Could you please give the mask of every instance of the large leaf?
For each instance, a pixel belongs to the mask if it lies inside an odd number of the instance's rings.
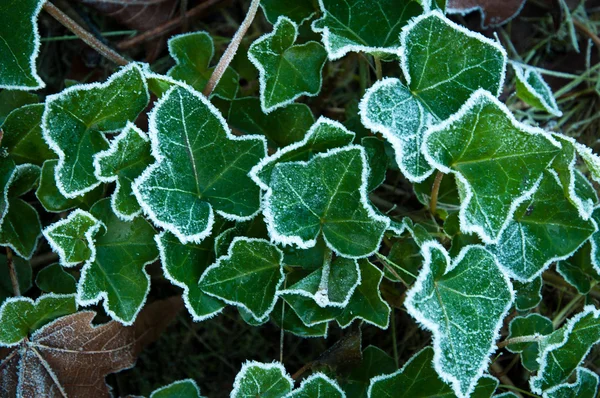
[[[58,155],[59,159],[55,172],[58,189],[66,198],[73,198],[90,191],[100,184],[94,174],[93,155],[108,148],[108,143],[102,132],[110,132],[119,130],[125,126],[127,121],[134,120],[137,116],[148,104],[149,96],[143,73],[138,65],[133,63],[113,75],[104,83],[93,83],[72,86],[58,94],[47,97],[45,110],[42,119],[42,129],[44,138],[54,152]]]
[[[544,393],[543,398],[596,398],[597,396],[598,386],[600,382],[598,374],[590,370],[583,367],[579,367],[576,369],[577,375],[576,381],[572,383],[564,383],[550,389]]]
[[[42,136],[41,121],[44,108],[44,104],[30,104],[14,110],[10,113],[2,125],[2,129],[4,133],[2,140],[2,146],[6,148],[11,157],[18,163],[31,163],[41,166],[44,161],[55,157],[55,155],[44,141]]]
[[[378,249],[383,234],[389,224],[389,218],[378,215],[373,209],[367,199],[368,172],[366,156],[362,147],[350,146],[315,155],[309,162],[291,162],[277,164],[272,172],[271,181],[265,200],[265,217],[271,237],[275,242],[283,244],[294,244],[302,248],[314,247],[321,232],[329,247],[342,256],[354,258],[369,256]]]
[[[479,379],[488,365],[490,356],[496,349],[495,343],[499,336],[499,331],[514,299],[512,287],[507,276],[499,266],[492,254],[481,246],[466,246],[452,262],[446,251],[438,242],[430,241],[424,244],[422,248],[425,261],[416,283],[407,294],[405,305],[411,315],[425,328],[433,332],[434,356],[434,367],[442,379],[451,385],[453,390],[458,397],[468,397],[474,390]]]
[[[236,376],[232,391],[230,395],[231,398],[259,397],[270,398],[280,398],[291,392],[294,382],[279,362],[269,363],[262,363],[254,361],[250,361],[243,364],[242,368]]]
[[[423,147],[426,157],[433,166],[445,173],[452,173],[456,177],[461,199],[461,208],[459,212],[461,231],[477,233],[485,243],[496,243],[508,225],[516,209],[534,193],[538,186],[543,172],[559,151],[560,145],[548,134],[542,130],[524,125],[516,121],[507,108],[485,90],[478,90],[457,113],[443,123],[431,127],[425,135]]]
[[[314,373],[302,381],[299,387],[286,396],[286,398],[345,398],[346,396],[335,380],[333,380],[322,373]]]
[[[298,26],[288,18],[281,16],[273,28],[273,32],[264,35],[253,42],[248,51],[248,56],[250,60],[259,71],[260,96],[262,111],[267,114],[278,108],[286,106],[302,95],[315,96],[320,92],[322,81],[322,71],[327,55],[325,49],[317,42],[309,42],[299,45],[294,45],[298,35]]]
[[[153,155],[157,160],[133,183],[133,191],[144,211],[154,223],[176,235],[182,243],[199,242],[210,234],[214,221],[214,211],[228,219],[241,221],[252,218],[260,209],[260,189],[247,175],[250,170],[266,154],[266,140],[259,136],[247,136],[237,137],[232,135],[225,121],[216,108],[205,98],[191,88],[172,87],[158,102],[150,115],[150,135]]]

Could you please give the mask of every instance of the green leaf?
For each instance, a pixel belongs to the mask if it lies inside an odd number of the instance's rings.
[[[399,36],[402,28],[412,18],[422,13],[423,9],[419,1],[413,0],[353,0],[341,2],[334,0],[319,0],[319,5],[323,16],[312,24],[313,31],[321,33],[323,43],[326,49],[330,60],[335,60],[341,58],[349,52],[365,52],[373,54],[396,54],[400,43]]]
[[[209,66],[214,54],[214,47],[213,40],[207,32],[191,32],[193,33],[182,34],[171,37],[168,42],[169,52],[172,58],[176,60],[176,65],[167,72],[168,76],[178,80],[183,81],[199,92],[203,91],[215,68]],[[228,100],[232,100],[236,97],[239,86],[239,76],[231,67],[227,67],[221,79],[213,91],[212,96],[216,96]]]
[[[587,355],[592,346],[600,342],[600,310],[588,305],[580,313],[569,319],[565,325],[547,337],[539,343],[540,349],[540,356],[538,360],[540,367],[538,373],[530,379],[530,387],[533,392],[539,394],[567,381],[567,380]]]
[[[368,398],[410,398],[456,397],[452,389],[440,379],[433,366],[434,356],[434,350],[430,347],[426,347],[413,356],[400,370],[390,374],[383,374],[372,378],[368,390]],[[471,396],[476,397],[490,397],[493,393],[498,385],[498,381],[494,378],[485,374],[479,381]]]
[[[199,244],[182,244],[177,237],[170,233],[165,231],[155,237],[160,254],[161,263],[165,277],[173,284],[184,289],[183,298],[185,305],[195,322],[211,318],[222,311],[224,304],[219,300],[206,294],[200,289],[198,282],[204,271],[214,261],[213,246],[213,239],[207,238]]]
[[[461,208],[459,213],[461,229],[464,233],[476,232],[484,242],[490,244],[497,243],[516,209],[532,195],[538,187],[543,171],[558,153],[560,146],[550,135],[543,131],[517,122],[506,107],[486,91],[480,90],[475,93],[456,114],[444,122],[430,128],[424,138],[423,149],[429,162],[440,171],[454,174],[457,180],[461,202]],[[490,135],[490,131],[502,132]]]
[[[369,175],[369,181],[367,190],[371,192],[381,185],[385,181],[387,169],[389,165],[389,159],[386,153],[384,142],[376,137],[363,137],[361,140],[361,144],[365,149],[368,160],[370,172]]]
[[[302,381],[299,387],[286,396],[286,398],[345,398],[346,396],[339,386],[337,382],[328,377],[324,374],[319,372],[320,373],[314,373]]]
[[[542,299],[541,291],[543,285],[543,281],[541,275],[529,282],[523,283],[516,281],[513,282],[516,295],[515,302],[515,306],[518,311],[526,311],[538,306]]]
[[[576,369],[577,373],[577,380],[573,383],[564,383],[550,389],[544,393],[544,398],[596,398],[598,389],[599,380],[599,376],[595,373],[583,367],[579,367]]]
[[[454,113],[478,90],[483,89],[498,97],[502,89],[506,66],[506,53],[502,46],[487,38],[452,22],[439,11],[433,11],[412,20],[410,24],[403,29],[401,37],[401,66],[409,88],[413,95],[434,115],[444,120]]]
[[[555,330],[551,320],[539,314],[534,313],[523,317],[516,317],[509,323],[509,334],[507,339],[524,336],[545,336],[550,334]],[[521,362],[526,369],[532,372],[539,370],[539,364],[537,361],[539,353],[539,346],[538,342],[530,342],[526,343],[508,344],[507,349],[511,352],[521,354]]]
[[[37,26],[37,19],[44,3],[44,0],[7,0],[0,3],[0,13],[3,17],[3,22],[0,28],[0,71],[0,88],[14,90],[35,90],[44,88],[45,84],[39,76],[36,67],[36,60],[40,45],[40,38]]]
[[[42,136],[41,123],[44,106],[43,104],[30,104],[14,110],[7,117],[2,125],[2,129],[4,133],[2,140],[2,145],[8,152],[17,164],[26,163],[32,163],[41,166],[45,160],[56,157],[45,142]]]
[[[598,271],[598,267],[594,266],[594,262],[592,259],[592,244],[585,243],[572,257],[557,263],[556,270],[566,281],[577,289],[579,293],[585,295],[589,293],[591,289],[600,279],[600,275]]]
[[[20,292],[23,294],[31,288],[32,284],[32,270],[29,262],[18,257],[13,257],[13,264],[16,274]],[[11,279],[9,272],[6,255],[0,253],[0,303],[2,303],[5,299],[14,295]]]
[[[562,116],[562,112],[559,109],[553,94],[550,88],[544,80],[540,73],[535,69],[527,67],[523,67],[513,63],[512,65],[515,72],[516,82],[516,93],[519,98],[534,108],[540,109],[556,117]]]
[[[72,294],[76,293],[77,287],[77,282],[73,276],[65,271],[61,265],[57,263],[54,263],[44,268],[38,272],[35,282],[39,289],[45,292],[60,294]]]
[[[77,311],[77,307],[75,295],[66,295],[46,294],[41,296],[35,301],[26,297],[19,297],[9,298],[4,302],[0,308],[0,347],[8,347],[16,345],[25,338],[32,332],[53,320],[61,316],[71,314]]]
[[[34,207],[23,200],[18,198],[11,198],[9,201],[9,210],[2,223],[0,231],[0,246],[6,246],[12,248],[16,254],[25,259],[29,260],[33,255],[37,246],[38,241],[42,234],[42,226],[37,212]]]
[[[196,383],[193,379],[183,379],[162,387],[156,390],[151,393],[150,398],[201,398],[200,390]]]
[[[384,373],[393,373],[397,368],[394,359],[385,352],[376,346],[371,345],[363,350],[360,363],[351,368],[350,373],[340,381],[343,389],[346,393],[348,398],[361,398],[366,397],[371,378]]]
[[[57,222],[47,227],[43,230],[43,234],[54,252],[58,254],[60,264],[65,267],[72,267],[95,258],[95,250],[94,237],[99,230],[104,224],[91,214],[80,209],[77,209],[70,213],[68,217]]]
[[[565,198],[563,189],[557,175],[551,172],[546,172],[537,190],[532,197],[521,204],[514,213],[513,217],[501,234],[498,244],[489,248],[496,256],[499,262],[504,266],[511,277],[522,282],[529,282],[538,276],[554,262],[571,257],[589,238],[598,229],[592,220],[586,221],[580,218],[578,210]]]
[[[366,92],[359,105],[361,120],[364,125],[372,131],[381,133],[386,140],[391,144],[394,150],[396,163],[405,177],[412,182],[421,182],[431,175],[433,170],[421,152],[421,147],[423,140],[423,135],[431,119],[431,115],[411,92],[399,79],[391,78],[386,78],[377,82]]]
[[[103,182],[116,182],[116,187],[111,199],[112,209],[119,218],[125,221],[130,221],[141,213],[141,208],[134,195],[131,187],[134,181],[153,161],[150,149],[149,137],[129,121],[122,132],[111,141],[108,149],[97,153],[94,157],[94,165],[96,178]]]
[[[297,25],[287,17],[281,16],[273,27],[273,31],[260,37],[252,43],[248,51],[248,57],[259,72],[260,95],[261,107],[265,115],[278,108],[285,107],[302,95],[311,96],[316,96],[320,91],[322,83],[322,71],[327,55],[326,51],[319,43],[311,41],[300,45],[294,45],[298,35]]]
[[[34,104],[39,101],[38,96],[35,94],[17,90],[2,90],[0,93],[0,125],[2,125],[9,114],[16,109],[29,104]]]
[[[60,158],[55,170],[58,189],[67,198],[74,198],[92,190],[100,184],[94,174],[93,155],[108,148],[108,143],[102,132],[112,132],[124,128],[127,121],[135,120],[136,116],[148,105],[149,95],[141,67],[133,63],[111,76],[105,83],[93,83],[73,86],[59,93],[47,97],[45,109],[42,119],[42,130],[44,138],[50,147]]]
[[[150,135],[153,156],[158,160],[145,170],[133,185],[133,191],[144,211],[154,223],[176,235],[182,243],[198,243],[210,234],[214,219],[214,211],[227,219],[241,221],[250,219],[256,215],[260,208],[260,189],[247,175],[250,170],[266,153],[266,142],[262,136],[233,136],[221,114],[202,96],[191,88],[173,87],[161,98],[150,115]]]
[[[145,302],[150,289],[150,277],[145,269],[147,265],[157,260],[159,253],[154,240],[155,230],[144,218],[139,217],[130,222],[125,222],[119,219],[112,211],[109,199],[103,199],[93,206],[90,212],[95,217],[105,226],[105,230],[97,234],[94,243],[96,256],[86,261],[81,271],[81,276],[78,286],[77,300],[79,305],[86,306],[97,304],[102,300],[104,309],[113,319],[127,326],[132,325]]]
[[[24,195],[36,187],[40,178],[41,168],[36,165],[28,163],[16,165],[14,173],[10,182],[7,196],[10,198],[15,198]]]
[[[284,0],[261,0],[260,4],[266,18],[271,24],[275,24],[280,16],[285,16],[300,26],[305,21],[309,20],[317,13],[317,9],[315,6],[315,2],[311,0],[300,0],[292,2]]]
[[[15,176],[17,168],[13,160],[9,157],[0,157],[0,188],[1,192],[0,199],[0,225],[1,225],[9,209],[9,198],[8,196],[10,187]]]
[[[233,390],[230,395],[231,398],[248,398],[252,397],[271,398],[280,398],[291,392],[294,382],[285,370],[282,364],[277,362],[269,363],[262,363],[254,361],[249,361],[244,363],[240,371],[236,376],[233,387]]]
[[[280,302],[277,302],[271,314],[271,319],[278,327],[282,328],[286,333],[290,333],[296,336],[306,338],[310,337],[312,338],[319,337],[326,338],[328,333],[328,322],[321,323],[311,326],[306,326],[293,309],[286,306],[282,316],[282,306]]]
[[[384,272],[385,277],[395,282],[403,281],[408,286],[412,285],[415,281],[419,270],[423,262],[420,246],[413,237],[406,237],[398,240],[393,244],[387,256],[383,260],[395,272],[391,272],[386,266]]]
[[[389,218],[378,215],[373,209],[367,199],[368,170],[366,156],[362,147],[356,146],[341,147],[322,154],[317,154],[309,162],[291,162],[277,164],[272,172],[271,183],[265,198],[265,208],[264,213],[271,238],[274,242],[286,245],[294,244],[302,248],[309,248],[315,246],[318,236],[322,233],[327,245],[337,253],[345,257],[356,258],[369,256],[378,249],[384,232],[389,224]]]
[[[468,246],[462,250],[452,263],[445,249],[434,240],[424,244],[422,248],[425,261],[416,283],[407,294],[405,304],[408,311],[422,326],[432,332],[435,353],[433,366],[442,379],[450,385],[457,396],[466,397],[472,393],[479,379],[488,365],[490,355],[497,349],[495,344],[504,319],[512,304],[514,296],[508,277],[498,265],[493,255],[482,246]]]
[[[198,283],[202,291],[227,303],[247,310],[255,319],[260,320],[268,316],[273,309],[277,299],[276,294],[283,282],[284,278],[282,265],[283,253],[275,246],[263,239],[256,239],[237,237],[233,241],[226,256],[219,257],[216,263],[207,268]]]

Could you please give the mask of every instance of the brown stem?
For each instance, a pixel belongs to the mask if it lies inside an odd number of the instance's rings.
[[[435,217],[436,214],[438,197],[440,187],[444,174],[440,171],[438,171],[435,177],[434,183],[433,183],[430,201],[430,210],[431,214]]]
[[[13,258],[12,251],[8,246],[6,249],[7,260],[7,264],[10,277],[13,291],[15,297],[21,296],[19,284],[17,274],[14,264]]]
[[[127,65],[129,61],[104,44],[91,34],[84,29],[72,19],[55,6],[50,2],[47,2],[42,6],[52,17],[77,36],[83,41],[103,56],[117,64],[122,66]]]
[[[374,59],[376,75],[377,80],[381,80],[383,76],[382,73],[382,64],[380,59],[378,56],[374,56],[373,59]]]
[[[600,38],[586,26],[580,21],[574,18],[571,20],[573,21],[573,25],[581,32],[587,36],[594,42],[596,46],[600,49]]]
[[[313,364],[313,362],[309,362],[303,366],[295,373],[291,376],[293,380],[296,380],[301,376],[308,370],[312,368]]]
[[[211,6],[221,1],[222,0],[207,0],[186,12],[183,17],[181,15],[166,22],[153,29],[149,30],[142,34],[129,39],[124,40],[117,44],[117,49],[124,50],[134,47],[164,34],[176,28],[188,20],[196,16]]]

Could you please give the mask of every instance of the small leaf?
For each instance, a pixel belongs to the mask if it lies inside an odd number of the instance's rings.
[[[599,376],[592,371],[583,367],[579,367],[576,369],[577,373],[577,380],[573,383],[567,383],[561,384],[546,391],[543,396],[545,398],[595,398],[597,394],[599,382]]]
[[[450,385],[458,397],[468,397],[474,390],[479,379],[488,365],[490,355],[497,349],[495,344],[504,319],[513,302],[514,294],[507,276],[499,267],[493,255],[481,246],[468,246],[462,250],[452,263],[445,249],[437,242],[431,241],[424,244],[422,248],[425,261],[416,283],[407,294],[405,305],[409,313],[425,328],[432,332],[435,352],[434,367],[442,379]]]
[[[248,51],[248,58],[259,71],[260,99],[263,112],[267,114],[276,109],[286,106],[302,95],[315,96],[320,92],[322,81],[322,71],[327,55],[326,51],[319,43],[311,41],[300,45],[294,45],[298,36],[297,25],[287,17],[282,16],[278,19],[271,32],[260,37],[252,43]]]
[[[11,157],[19,164],[24,163],[32,163],[41,166],[44,161],[49,159],[57,157],[50,149],[42,137],[41,123],[44,106],[43,104],[30,104],[14,110],[7,117],[2,126],[4,133],[2,140],[2,146],[6,148]]]
[[[447,13],[452,14],[460,14],[464,15],[477,10],[481,15],[481,22],[482,28],[493,27],[505,24],[511,20],[519,14],[526,0],[448,0],[447,5]]]
[[[301,320],[293,309],[286,307],[282,314],[282,306],[280,302],[277,302],[271,314],[271,320],[279,327],[283,329],[286,333],[290,333],[296,336],[306,338],[310,337],[311,338],[319,337],[326,338],[328,333],[328,322],[318,324],[311,326],[306,326],[304,322]]]
[[[282,264],[283,254],[277,247],[262,239],[254,239],[238,237],[233,240],[227,255],[218,258],[216,263],[206,269],[198,283],[201,290],[207,294],[222,300],[227,303],[238,306],[250,312],[255,319],[260,320],[268,316],[273,309],[277,299],[276,294],[284,279]]]
[[[13,257],[13,264],[16,274],[21,294],[26,292],[32,287],[32,270],[29,262],[18,257]],[[7,298],[14,295],[11,279],[9,272],[6,255],[0,253],[0,304]]]
[[[0,76],[0,88],[12,90],[35,90],[44,88],[45,84],[38,75],[36,67],[36,60],[40,45],[40,38],[37,26],[37,19],[45,0],[16,0],[14,1],[4,1],[0,6],[0,13],[3,17],[3,22],[0,28],[0,68],[2,72]]]
[[[346,394],[341,389],[335,380],[333,380],[322,373],[313,373],[301,382],[300,386],[289,394],[284,397],[289,398],[345,398]]]
[[[94,157],[95,176],[102,182],[116,182],[116,188],[111,199],[112,209],[118,217],[125,221],[130,221],[141,213],[141,209],[131,189],[134,179],[140,176],[146,167],[154,162],[150,152],[150,143],[147,135],[129,121],[121,133],[112,140],[108,149],[97,153]]]
[[[349,146],[343,148],[335,149],[323,154],[317,154],[309,162],[293,162],[277,164],[272,173],[272,181],[266,196],[264,213],[272,241],[283,244],[294,244],[302,248],[309,248],[314,246],[321,231],[329,247],[344,257],[355,258],[368,256],[378,249],[383,234],[389,224],[389,219],[375,213],[368,201],[366,190],[368,182],[367,160],[363,148],[358,146]]]
[[[1,225],[9,209],[9,200],[8,196],[9,190],[16,173],[16,166],[14,161],[9,157],[0,157],[0,192],[1,190],[0,199],[0,225]]]
[[[486,91],[481,90],[476,92],[462,108],[448,120],[429,129],[425,136],[423,147],[426,157],[433,166],[445,173],[452,173],[456,176],[461,200],[460,223],[462,232],[476,232],[485,243],[492,244],[498,242],[503,231],[508,225],[513,214],[519,205],[527,200],[537,189],[543,171],[558,153],[560,146],[551,136],[542,130],[524,125],[516,121],[507,108]],[[502,134],[490,134],[489,131],[500,131]]]
[[[93,155],[109,147],[103,133],[119,130],[125,126],[127,121],[134,120],[137,116],[148,104],[149,96],[142,70],[137,64],[133,63],[113,75],[104,83],[93,83],[73,86],[59,93],[47,97],[45,109],[42,120],[42,129],[44,138],[50,147],[60,158],[55,170],[58,189],[66,197],[71,199],[90,191],[100,184],[94,174]]]
[[[507,340],[512,338],[524,336],[545,336],[550,334],[555,330],[551,320],[541,315],[533,313],[523,317],[516,317],[509,323],[509,333]],[[539,370],[539,364],[537,361],[539,353],[539,346],[538,342],[531,342],[529,343],[520,343],[507,345],[507,349],[511,352],[521,354],[521,362],[526,369],[532,372]]]
[[[538,306],[542,299],[541,291],[543,285],[543,281],[541,275],[529,282],[523,283],[516,281],[513,282],[516,295],[515,302],[515,306],[518,311],[526,311]]]
[[[419,1],[411,0],[402,0],[398,1],[390,0],[354,0],[342,2],[331,0],[320,0],[319,5],[323,16],[312,24],[313,31],[321,33],[323,43],[326,49],[330,60],[335,60],[341,58],[349,52],[365,52],[373,54],[395,54],[400,46],[399,34],[402,28],[410,19],[422,13],[423,9]]]
[[[592,259],[592,244],[585,243],[572,257],[557,263],[556,270],[567,282],[576,288],[579,293],[585,295],[589,293],[592,288],[600,279],[600,275],[598,271],[598,267],[594,266],[594,262]]]
[[[65,271],[61,265],[57,263],[54,263],[44,268],[38,272],[35,282],[39,289],[45,292],[60,294],[72,294],[76,293],[77,287],[77,282],[73,276]]]
[[[311,0],[300,0],[292,2],[279,0],[261,0],[260,4],[266,18],[271,24],[275,24],[280,16],[285,16],[300,26],[305,21],[310,20],[317,12],[317,8],[315,8],[315,2]]]
[[[397,240],[392,246],[387,256],[383,261],[394,271],[392,272],[386,267],[384,267],[384,273],[385,277],[395,282],[403,281],[409,286],[414,283],[423,262],[420,246],[412,236],[406,238]]]
[[[35,94],[17,90],[9,90],[7,89],[0,92],[0,125],[2,125],[9,114],[13,111],[19,108],[29,104],[34,104],[39,102],[38,96]]]
[[[196,383],[193,379],[186,379],[184,380],[180,380],[170,384],[162,387],[156,390],[151,393],[150,398],[201,398],[200,390]]]
[[[16,345],[34,331],[53,320],[59,317],[77,312],[77,306],[74,295],[63,295],[47,294],[41,296],[35,301],[25,297],[19,297],[9,298],[4,302],[0,308],[0,346],[8,347]]]
[[[243,364],[242,368],[236,376],[232,391],[230,395],[231,398],[255,397],[274,398],[280,398],[291,392],[294,383],[281,364],[277,362],[267,364],[254,361],[250,361]]]
[[[2,223],[0,233],[0,245],[12,248],[16,254],[25,259],[29,260],[33,255],[37,246],[38,241],[42,234],[42,226],[37,212],[33,206],[23,200],[16,198],[11,198],[9,201],[9,210]]]
[[[524,67],[512,63],[516,78],[516,92],[518,97],[528,104],[535,108],[543,110],[552,115],[558,117],[563,115],[558,106],[550,88],[543,79],[540,73],[532,68]]]
[[[266,154],[266,142],[262,136],[233,136],[221,114],[202,96],[190,88],[174,87],[161,98],[150,115],[150,135],[153,155],[157,160],[134,182],[133,191],[144,211],[156,225],[166,229],[178,237],[182,243],[198,243],[210,234],[214,220],[214,210],[227,219],[240,221],[251,219],[260,210],[260,189],[247,175],[250,170]],[[173,208],[183,210],[174,212]]]

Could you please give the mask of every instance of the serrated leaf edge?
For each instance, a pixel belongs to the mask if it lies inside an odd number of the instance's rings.
[[[336,380],[330,378],[322,372],[318,372],[312,374],[308,377],[302,380],[298,388],[292,391],[282,398],[292,398],[298,395],[304,387],[316,379],[320,379],[330,384],[340,394],[340,398],[345,398],[346,396],[345,392],[340,387]]]
[[[266,363],[256,362],[258,361],[247,361],[243,363],[242,367],[236,376],[233,386],[233,389],[230,394],[230,398],[235,398],[238,394],[241,387],[241,384],[246,374],[252,367],[256,367],[265,370],[276,369],[280,370],[282,376],[289,384],[291,390],[294,385],[294,381],[288,374],[285,368],[282,363],[278,362]]]
[[[188,383],[192,383],[192,384],[196,391],[199,398],[201,395],[200,390],[197,384],[194,379],[188,378],[184,379],[173,382],[167,385],[161,387],[155,390],[150,394],[149,398],[152,398],[158,393],[168,389],[171,387],[181,384]]]
[[[529,67],[525,67],[513,62],[511,62],[517,80],[524,85],[528,92],[541,102],[545,111],[556,117],[561,117],[564,113],[559,109],[551,89],[537,70]],[[535,90],[527,80],[527,77],[532,73],[538,75],[543,87],[550,95],[551,104],[549,103]],[[523,0],[522,6],[526,3]]]

